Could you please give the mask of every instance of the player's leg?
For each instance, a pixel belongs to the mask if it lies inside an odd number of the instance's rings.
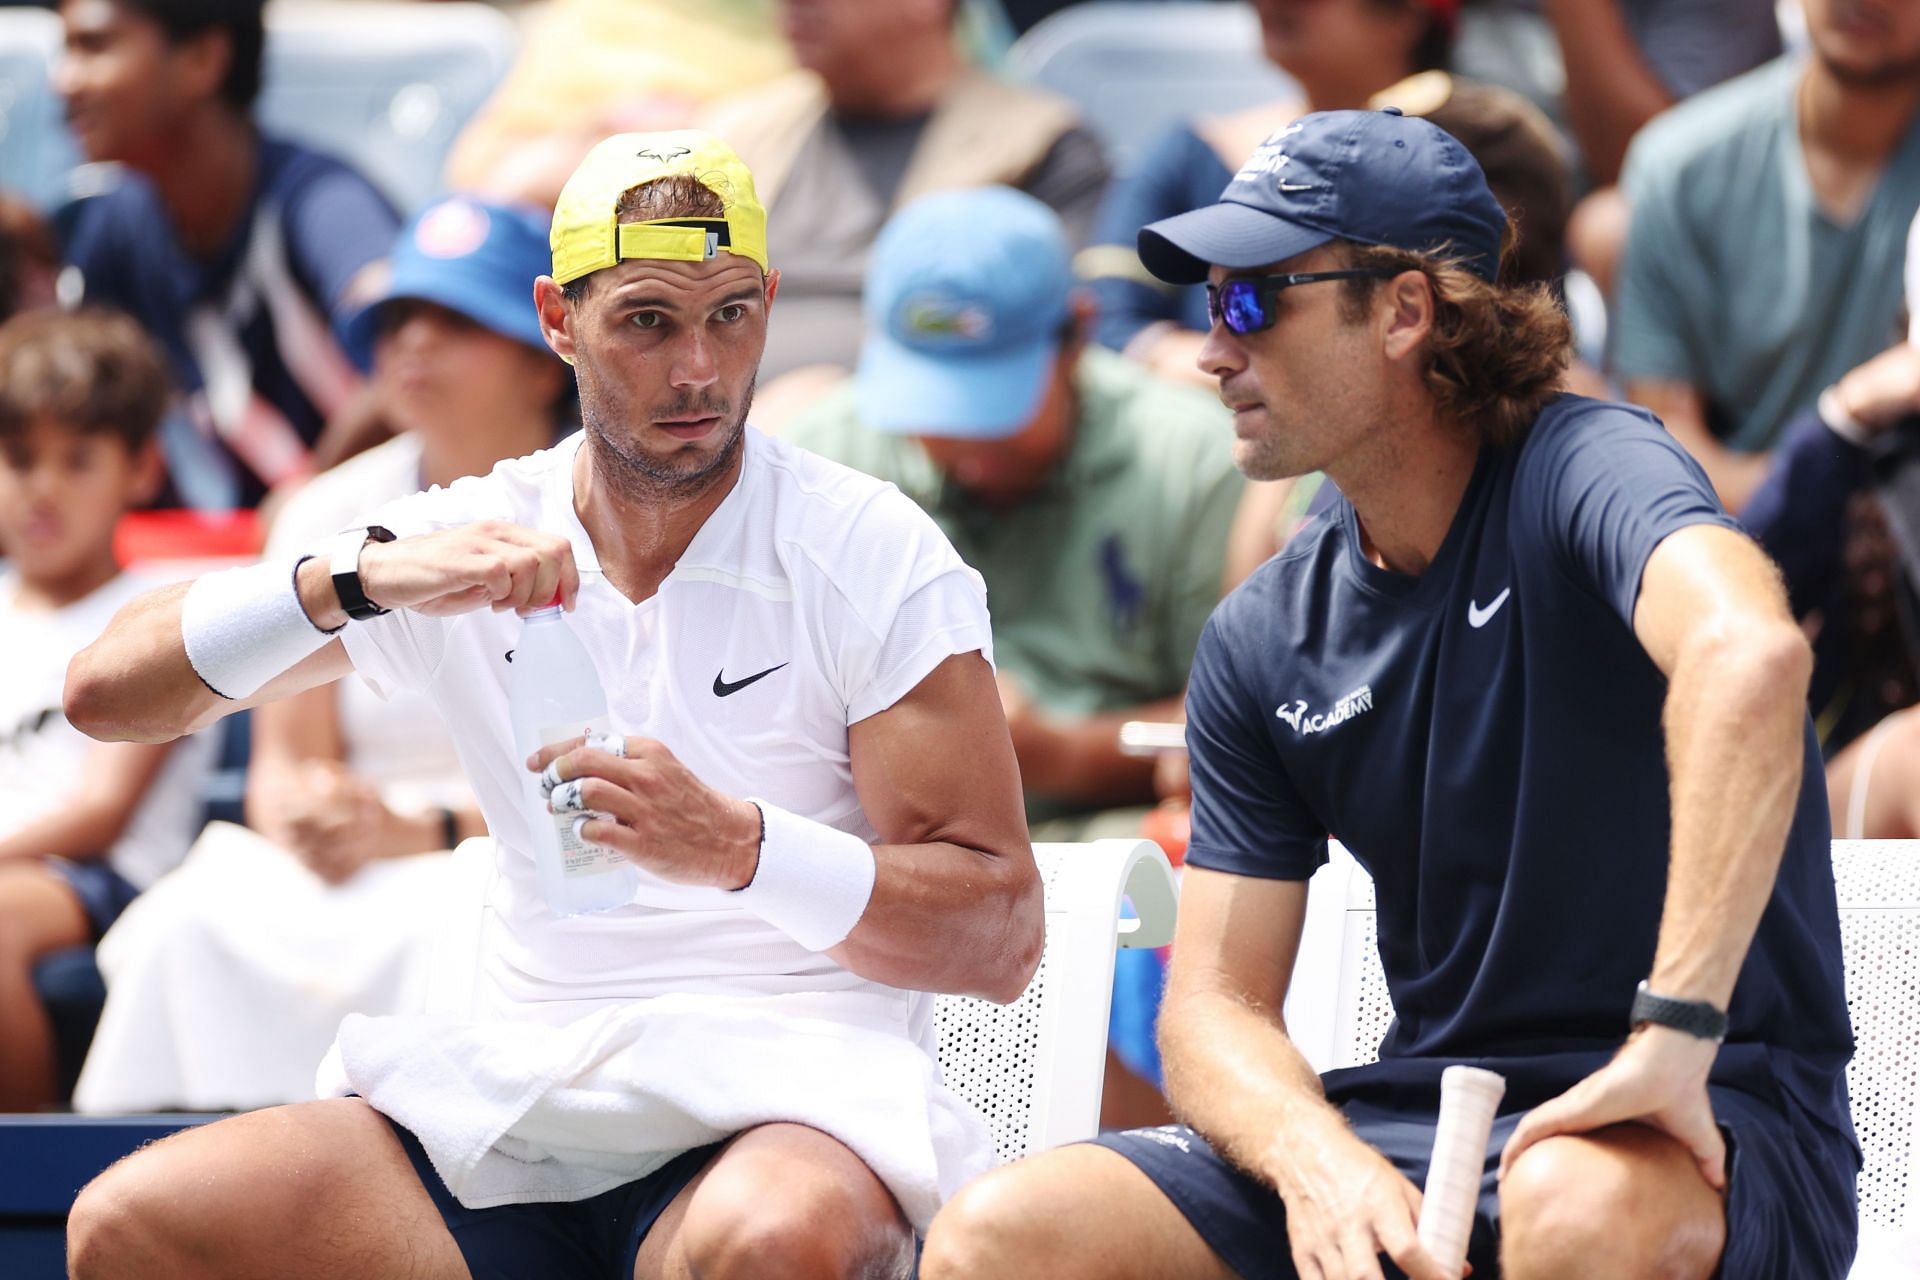
[[[0,1112],[33,1110],[54,1101],[57,1071],[52,1026],[32,984],[32,968],[39,959],[56,950],[86,944],[93,935],[83,902],[67,881],[44,863],[36,860],[0,868]]]
[[[1581,1277],[1637,1276],[1653,1280],[1705,1280],[1714,1273],[1727,1236],[1724,1204],[1719,1193],[1708,1185],[1687,1149],[1669,1135],[1639,1125],[1618,1125],[1583,1135],[1547,1138],[1525,1152],[1508,1172],[1499,1192],[1502,1274],[1509,1280],[1577,1280]]]
[[[389,1122],[360,1099],[334,1099],[257,1111],[182,1132],[127,1157],[83,1188],[68,1221],[69,1269],[74,1280],[172,1280],[176,1277],[353,1276],[369,1280],[465,1280],[468,1272],[460,1252]]]
[[[633,1271],[636,1280],[732,1280],[745,1277],[891,1280],[912,1274],[914,1236],[895,1199],[878,1177],[848,1148],[826,1134],[805,1126],[781,1123],[756,1127],[731,1140],[660,1214],[640,1245]]]
[[[968,1185],[937,1215],[927,1239],[920,1272],[923,1280],[979,1280],[1032,1274],[1056,1280],[1180,1277],[1199,1280],[1269,1273],[1231,1270],[1190,1219],[1195,1204],[1179,1205],[1172,1199],[1213,1201],[1204,1219],[1210,1230],[1250,1240],[1259,1254],[1285,1269],[1271,1274],[1292,1276],[1283,1234],[1245,1189],[1252,1181],[1232,1170],[1188,1129],[1171,1127],[1109,1135],[1102,1142],[1070,1145],[1000,1168]],[[1279,1211],[1278,1196],[1265,1192],[1275,1213]]]

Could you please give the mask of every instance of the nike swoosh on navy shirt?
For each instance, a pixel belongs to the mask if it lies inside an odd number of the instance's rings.
[[[726,697],[785,667],[789,663],[783,663],[740,680],[728,683],[724,678],[724,671],[717,673],[713,684],[712,691],[716,697]]]
[[[1501,591],[1484,609],[1470,599],[1468,613],[1469,625],[1476,629],[1483,627],[1502,607],[1512,591],[1510,587]]]

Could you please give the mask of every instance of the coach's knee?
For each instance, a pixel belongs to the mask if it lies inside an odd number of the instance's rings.
[[[1675,1169],[1694,1178],[1689,1165],[1664,1167],[1645,1158],[1648,1141],[1669,1144],[1673,1140],[1649,1130],[1608,1143],[1577,1137],[1548,1138],[1531,1147],[1514,1164],[1500,1186],[1501,1273],[1510,1280],[1577,1280],[1581,1277],[1635,1276],[1651,1280],[1703,1280],[1712,1274],[1724,1243],[1724,1225],[1719,1218],[1696,1220],[1683,1211],[1692,1198],[1672,1195],[1673,1184],[1663,1173]]]
[[[929,1229],[921,1259],[920,1280],[972,1280],[1028,1274],[1064,1275],[1046,1259],[1049,1243],[1062,1237],[1056,1220],[1049,1229],[1043,1198],[1034,1195],[1026,1167],[1016,1164],[997,1170],[971,1182],[939,1212]]]
[[[690,1204],[682,1229],[688,1261],[696,1280],[863,1280],[909,1276],[913,1265],[913,1238],[891,1197],[876,1181],[871,1187],[823,1177],[809,1184],[770,1188],[743,1178],[728,1178],[724,1164],[709,1177]]]

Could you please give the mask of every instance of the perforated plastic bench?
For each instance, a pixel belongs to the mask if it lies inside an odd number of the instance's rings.
[[[1858,1187],[1863,1246],[1853,1280],[1920,1276],[1920,907],[1920,841],[1834,841],[1833,856],[1843,948],[1847,999],[1858,1048],[1847,1073],[1855,1127],[1865,1155]],[[1337,844],[1332,859],[1310,882],[1308,919],[1286,1013],[1289,1031],[1318,1071],[1372,1062],[1393,1015],[1375,940],[1374,889],[1368,874]]]

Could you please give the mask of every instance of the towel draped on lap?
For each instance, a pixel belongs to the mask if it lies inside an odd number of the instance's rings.
[[[606,1005],[559,1025],[520,1019],[480,1021],[429,1015],[346,1019],[316,1081],[322,1097],[355,1093],[418,1136],[439,1175],[460,1203],[472,1209],[517,1202],[580,1200],[645,1175],[679,1153],[768,1122],[793,1122],[819,1129],[849,1147],[889,1188],[913,1227],[922,1233],[943,1201],[993,1162],[992,1138],[980,1116],[942,1084],[933,1055],[898,1030],[848,1015],[850,992],[759,996],[668,995]]]

